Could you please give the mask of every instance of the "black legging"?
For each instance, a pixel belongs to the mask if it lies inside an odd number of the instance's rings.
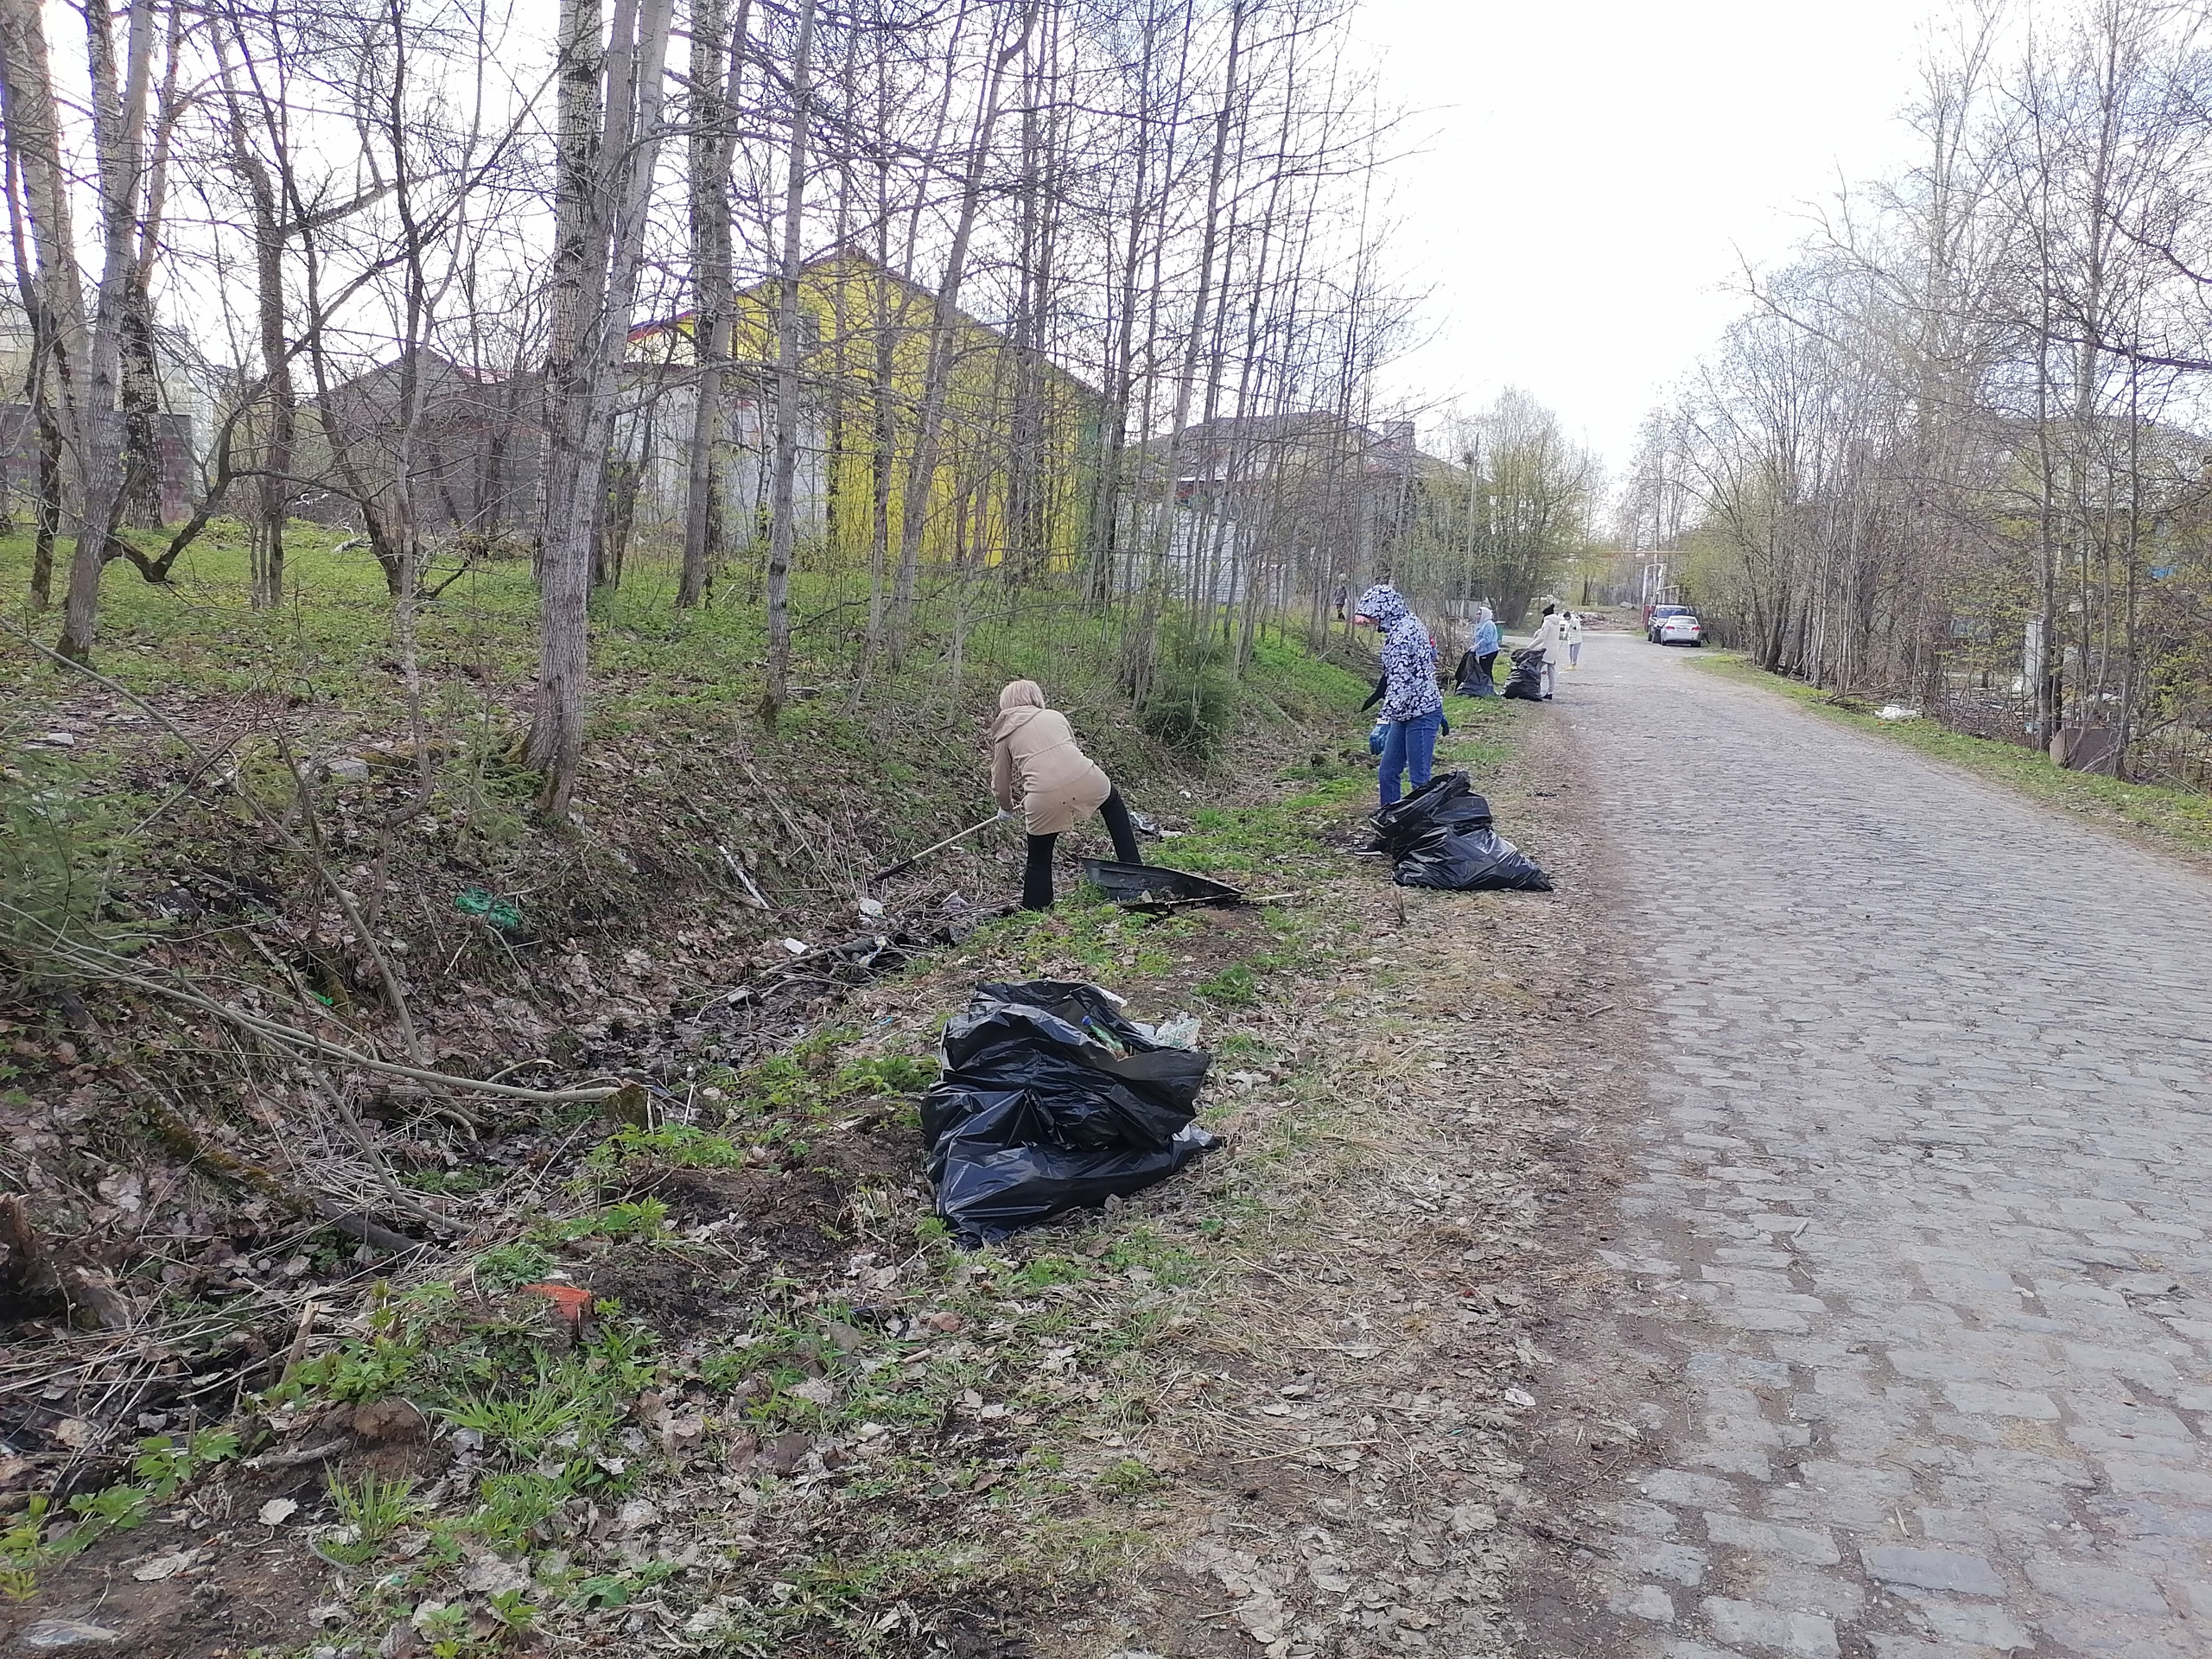
[[[1034,911],[1050,910],[1054,903],[1052,861],[1058,835],[1028,835],[1027,855],[1021,904],[1023,908]],[[1116,861],[1129,864],[1141,864],[1142,861],[1130,816],[1116,788],[1109,787],[1109,793],[1098,810],[1113,842]]]

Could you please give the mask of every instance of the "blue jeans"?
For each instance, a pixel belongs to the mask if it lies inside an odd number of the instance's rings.
[[[1409,772],[1412,786],[1416,789],[1431,780],[1434,748],[1443,716],[1440,709],[1402,721],[1393,721],[1388,726],[1379,766],[1379,787],[1381,804],[1388,808],[1402,797],[1401,775]]]

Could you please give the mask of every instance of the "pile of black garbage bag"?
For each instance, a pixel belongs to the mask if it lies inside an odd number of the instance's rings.
[[[1541,700],[1541,671],[1545,654],[1541,647],[1530,646],[1514,651],[1511,654],[1511,668],[1502,696],[1506,699]]]
[[[939,1214],[963,1244],[988,1243],[1071,1209],[1097,1205],[1160,1182],[1218,1141],[1192,1122],[1210,1056],[1162,1043],[1121,1014],[1108,995],[1092,984],[1049,982],[980,984],[943,1035],[943,1076],[922,1102],[922,1120]]]
[[[1496,832],[1487,799],[1473,791],[1465,770],[1435,777],[1370,818],[1379,847],[1395,860],[1395,880],[1401,886],[1469,891],[1495,890],[1550,892],[1554,885],[1539,866]]]

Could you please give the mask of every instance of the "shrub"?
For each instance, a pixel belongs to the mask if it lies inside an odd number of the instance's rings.
[[[110,895],[111,828],[108,813],[80,768],[31,751],[12,765],[0,766],[0,981],[32,982],[60,975],[67,966],[63,954],[73,947],[112,952],[128,950],[137,941],[135,932],[104,919]]]
[[[1236,710],[1236,689],[1229,672],[1228,648],[1212,639],[1177,639],[1167,649],[1139,713],[1140,724],[1150,735],[1193,757],[1208,760],[1218,752],[1232,728]]]

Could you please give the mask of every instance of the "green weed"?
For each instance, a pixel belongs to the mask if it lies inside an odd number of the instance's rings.
[[[133,1530],[149,1518],[155,1499],[154,1492],[142,1486],[118,1484],[94,1493],[79,1494],[71,1498],[69,1509],[80,1519],[70,1541],[79,1548],[108,1530]]]
[[[238,1454],[239,1437],[233,1432],[210,1429],[196,1432],[181,1444],[163,1434],[139,1441],[139,1455],[133,1460],[133,1473],[158,1500],[165,1501],[210,1469]]]
[[[1163,1484],[1158,1473],[1139,1459],[1125,1458],[1116,1461],[1099,1474],[1095,1484],[1102,1495],[1109,1498],[1131,1500],[1154,1490]]]
[[[648,1198],[614,1204],[601,1211],[562,1224],[556,1233],[563,1239],[600,1237],[650,1242],[663,1238],[669,1231],[667,1205],[658,1198]]]
[[[553,1257],[543,1247],[525,1239],[487,1249],[474,1256],[471,1268],[477,1284],[489,1292],[499,1293],[543,1281],[552,1268]]]
[[[0,1535],[0,1596],[11,1602],[27,1601],[37,1592],[38,1573],[48,1557],[43,1537],[50,1499],[44,1494],[32,1495],[23,1513],[14,1519]]]
[[[1195,986],[1196,993],[1209,1001],[1227,1007],[1247,1007],[1257,1001],[1259,993],[1252,968],[1245,963],[1231,964]]]
[[[511,1396],[470,1396],[443,1408],[439,1414],[455,1427],[476,1431],[497,1448],[529,1459],[541,1456],[562,1436],[581,1433],[592,1423],[594,1402],[588,1396],[573,1395],[559,1385],[563,1379],[549,1376],[524,1393]]]
[[[413,1498],[416,1483],[411,1478],[387,1478],[368,1470],[357,1481],[347,1481],[340,1471],[327,1478],[327,1493],[342,1524],[356,1535],[351,1541],[325,1542],[320,1548],[333,1559],[359,1564],[372,1559],[402,1527],[418,1518],[423,1512]]]
[[[722,1168],[741,1166],[747,1160],[747,1149],[724,1135],[687,1124],[670,1123],[650,1128],[626,1125],[594,1149],[586,1162],[592,1167],[612,1171],[647,1165],[692,1168]]]

